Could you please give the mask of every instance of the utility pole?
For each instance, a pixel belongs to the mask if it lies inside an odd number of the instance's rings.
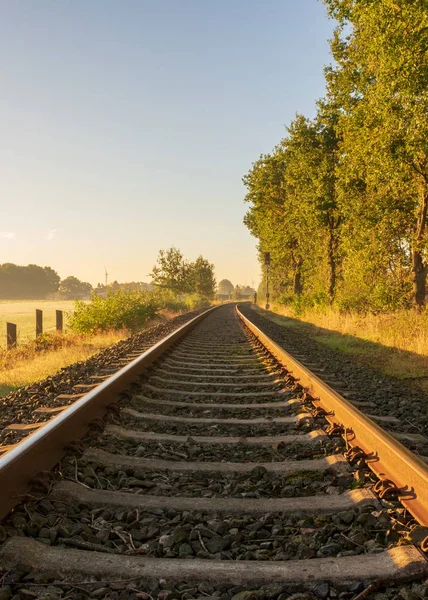
[[[108,273],[106,267],[104,267],[105,269],[105,286],[107,289],[108,281]]]
[[[269,300],[269,278],[270,258],[270,252],[265,252],[265,258],[266,278],[266,309],[267,311],[270,307]]]

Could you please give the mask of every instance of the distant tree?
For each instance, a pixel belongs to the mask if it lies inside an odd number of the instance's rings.
[[[255,289],[247,285],[241,288],[241,295],[244,296],[253,296],[255,292]]]
[[[237,284],[234,289],[233,298],[235,300],[240,300],[242,296],[242,286],[241,286]]]
[[[215,294],[216,283],[214,271],[214,265],[209,263],[210,262],[201,256],[199,256],[195,262],[191,264],[192,286],[193,291],[202,296],[208,299],[212,299]]]
[[[219,282],[218,287],[218,294],[223,295],[228,295],[233,294],[234,290],[234,286],[233,285],[229,280],[225,279],[224,279]]]
[[[130,282],[120,283],[115,281],[107,286],[103,285],[105,284],[98,283],[94,290],[95,293],[103,297],[107,295],[107,293],[111,292],[115,292],[121,290],[127,292],[137,292],[142,291],[153,292],[153,284],[142,282]]]
[[[73,276],[70,276],[65,279],[61,281],[61,284],[59,290],[60,296],[65,299],[78,299],[85,298],[90,296],[92,291],[92,287],[90,283],[81,281],[77,278]]]
[[[154,285],[161,288],[170,290],[175,293],[180,294],[192,292],[192,265],[186,260],[178,249],[172,247],[167,250],[160,250],[158,255],[157,262],[150,274],[152,278]]]
[[[31,264],[27,266],[21,266],[10,263],[0,264],[0,298],[5,299],[44,299],[49,295],[55,293],[58,289],[60,278],[56,272],[50,267],[41,267],[37,265]]]

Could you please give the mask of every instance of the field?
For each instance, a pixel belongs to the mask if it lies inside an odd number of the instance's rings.
[[[43,310],[43,331],[48,332],[55,331],[55,310],[62,310],[65,312],[72,312],[75,301],[67,300],[46,300],[4,301],[0,300],[0,348],[6,347],[6,322],[11,322],[17,324],[18,338],[18,345],[35,338],[35,310],[39,309]]]

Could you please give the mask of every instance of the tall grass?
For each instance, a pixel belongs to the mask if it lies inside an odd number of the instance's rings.
[[[57,334],[46,336],[42,344],[32,342],[8,351],[0,350],[0,397],[20,387],[29,385],[37,381],[42,380],[56,372],[60,369],[78,361],[85,360],[94,354],[129,336],[129,332],[125,330],[108,332],[89,337],[78,334]]]
[[[315,309],[308,309],[298,316],[289,308],[280,305],[273,308],[276,313],[298,319],[328,330],[334,331],[402,350],[413,352],[421,355],[428,356],[428,311],[418,312],[411,310],[400,310],[392,312],[379,314],[343,312],[333,308]]]

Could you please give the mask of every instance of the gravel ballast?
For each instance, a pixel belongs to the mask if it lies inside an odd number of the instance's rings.
[[[397,379],[383,374],[375,369],[358,364],[349,357],[316,341],[307,333],[300,328],[277,324],[253,309],[250,304],[241,304],[239,307],[243,314],[272,339],[291,354],[295,353],[301,362],[303,358],[308,362],[308,369],[323,369],[317,374],[323,379],[328,381],[331,387],[344,395],[350,402],[355,401],[372,402],[374,406],[366,409],[360,408],[365,412],[376,415],[387,416],[394,416],[400,420],[400,424],[391,428],[397,431],[412,433],[421,433],[428,437],[428,396]],[[335,380],[341,383],[335,384]]]

